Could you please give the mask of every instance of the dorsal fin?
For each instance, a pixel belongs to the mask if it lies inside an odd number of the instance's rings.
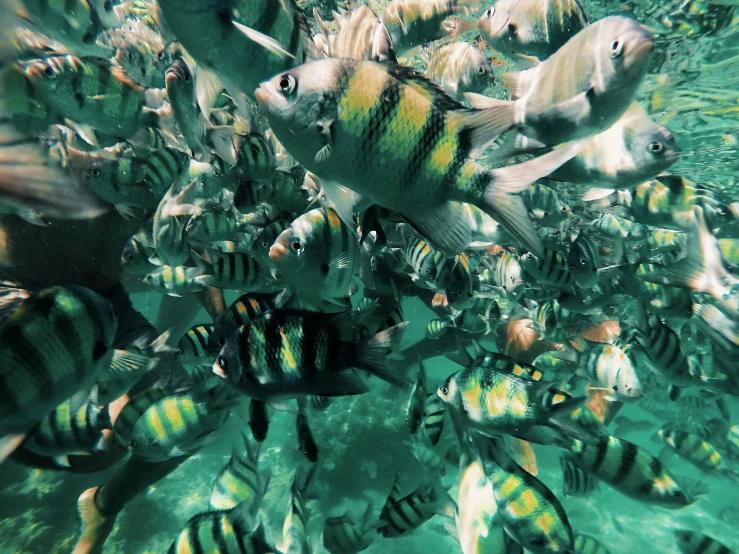
[[[383,65],[391,76],[411,87],[432,102],[437,109],[444,111],[453,111],[458,110],[467,111],[469,109],[449,96],[444,90],[413,68],[405,67],[397,64],[389,63]]]

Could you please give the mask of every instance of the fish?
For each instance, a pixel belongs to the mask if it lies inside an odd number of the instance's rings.
[[[348,513],[336,517],[326,518],[323,529],[323,544],[326,549],[333,554],[353,554],[363,551],[372,544],[373,538],[370,533],[375,527],[375,522],[372,515],[373,511],[372,505],[368,504],[361,521],[355,522]]]
[[[393,500],[389,497],[385,507],[380,515],[380,521],[382,525],[378,530],[384,538],[393,538],[402,536],[413,531],[422,525],[436,514],[447,515],[454,502],[444,493],[440,493],[432,482],[425,482],[420,485],[412,492],[405,496]]]
[[[57,112],[64,117],[88,126],[92,129],[120,139],[129,138],[141,129],[159,126],[160,112],[147,106],[143,87],[134,82],[117,67],[100,58],[80,58],[70,55],[62,55],[21,62],[17,65],[30,81],[36,92]]]
[[[494,85],[494,78],[492,68],[489,60],[478,48],[465,42],[454,42],[443,46],[436,50],[431,54],[425,74],[429,79],[439,84],[452,97],[460,101],[464,99],[464,94],[468,92],[481,93],[489,86]]]
[[[235,447],[228,463],[219,473],[213,484],[209,501],[210,507],[215,510],[229,510],[239,505],[242,510],[251,504],[250,515],[255,519],[260,503],[267,489],[270,478],[269,473],[260,473],[258,468],[259,456],[259,448],[251,445],[247,437],[242,433],[245,449],[245,456],[239,453]]]
[[[439,442],[443,430],[444,418],[446,411],[446,404],[434,391],[427,394],[424,404],[422,424],[423,428],[433,446]]]
[[[412,455],[421,465],[432,473],[442,476],[446,474],[446,470],[444,461],[441,457],[423,437],[423,435],[418,435],[410,441],[405,443],[409,448]]]
[[[575,439],[563,456],[583,471],[594,476],[623,494],[640,501],[670,509],[679,509],[694,503],[696,498],[677,482],[665,465],[647,451],[630,442],[612,436],[599,439],[597,444],[587,445]]]
[[[290,177],[286,180],[291,181],[291,176],[276,172],[277,168],[277,158],[273,142],[262,134],[258,133],[249,133],[239,138],[238,156],[236,170],[242,179],[253,181],[268,181],[273,179],[274,175]],[[273,194],[285,189],[285,181],[281,180],[273,183]]]
[[[199,513],[189,519],[187,523],[169,548],[168,553],[173,554],[180,552],[194,552],[200,549],[227,554],[235,554],[241,552],[253,552],[257,554],[266,554],[275,551],[274,547],[266,541],[263,527],[252,519],[249,514],[251,503],[247,500],[230,510],[216,510]]]
[[[530,186],[523,190],[521,195],[528,212],[538,221],[540,225],[548,227],[554,227],[563,222],[572,216],[572,211],[569,205],[565,203],[555,190],[551,188],[537,183]],[[568,161],[565,165],[572,163]]]
[[[643,388],[632,362],[629,357],[622,349],[615,345],[599,343],[587,343],[584,353],[571,348],[551,353],[553,357],[566,360],[577,365],[577,373],[590,382],[608,391],[608,398],[624,402],[635,402],[644,395]]]
[[[298,398],[298,412],[296,418],[296,429],[298,440],[298,448],[306,457],[311,463],[317,463],[319,450],[309,426],[307,416],[305,412],[305,397]]]
[[[403,55],[417,46],[441,38],[445,33],[442,24],[448,17],[459,11],[460,3],[456,0],[434,0],[430,2],[423,2],[419,0],[392,0],[385,7],[381,15],[380,19],[389,34],[394,51],[398,55]]]
[[[527,70],[507,73],[501,77],[511,93],[512,100],[504,101],[470,93],[465,95],[474,107],[489,110],[496,122],[490,129],[491,135],[498,136],[514,127],[518,128],[528,139],[542,145],[552,146],[595,135],[611,127],[629,107],[645,73],[654,45],[654,35],[633,18],[613,14],[583,28],[552,55],[544,61]]]
[[[212,435],[225,421],[229,414],[228,407],[233,405],[233,401],[229,398],[232,389],[223,386],[204,393],[187,392],[168,395],[156,401],[144,411],[133,426],[129,446],[134,453],[152,461],[161,461],[189,454],[216,438]]]
[[[15,448],[26,434],[60,404],[74,396],[70,408],[76,411],[86,400],[95,381],[110,365],[114,353],[112,346],[118,323],[117,312],[106,299],[89,289],[82,287],[52,287],[41,291],[21,301],[18,307],[0,325],[0,359],[4,360],[0,374],[0,461],[4,460]],[[24,354],[19,356],[19,347]]]
[[[229,126],[214,126],[203,115],[197,100],[195,88],[195,74],[183,58],[176,58],[165,73],[165,85],[174,117],[189,149],[195,155],[207,155],[210,150],[214,151],[226,162],[233,166],[237,164],[237,151],[234,143],[235,135],[234,129]]]
[[[313,477],[316,466],[313,466],[307,473],[299,468],[295,471],[290,490],[290,507],[283,525],[282,537],[282,544],[278,544],[279,551],[291,554],[309,554],[310,550],[307,539],[308,514],[306,509],[307,491]]]
[[[214,328],[209,337],[208,347],[224,346],[227,338],[240,327],[268,311],[276,308],[280,295],[249,292],[242,295],[230,304],[223,313],[218,316],[214,323]]]
[[[522,269],[535,280],[560,290],[564,291],[571,290],[576,283],[567,263],[565,256],[552,249],[546,249],[543,256],[539,257],[532,252],[529,252],[523,255],[520,260]]]
[[[598,486],[599,481],[590,474],[584,471],[565,458],[560,458],[560,464],[562,469],[563,481],[563,492],[565,496],[582,497],[588,497]]]
[[[598,250],[592,239],[581,230],[575,240],[571,245],[566,260],[570,273],[575,281],[580,287],[587,288],[591,288],[595,286],[598,280],[598,271],[600,263],[600,259]]]
[[[575,545],[574,552],[578,554],[609,554],[610,551],[595,538],[589,535],[581,533],[578,533],[575,537]]]
[[[588,19],[580,2],[576,0],[558,0],[542,2],[536,2],[529,0],[498,0],[485,11],[476,24],[486,41],[493,48],[508,55],[521,54],[538,58],[546,58],[558,51],[573,36],[587,26]]]
[[[226,252],[206,251],[206,257],[195,258],[199,266],[200,275],[194,277],[195,281],[204,286],[224,289],[249,290],[256,292],[270,292],[276,287],[270,271],[247,254],[239,252],[228,253]]]
[[[488,110],[467,110],[413,70],[374,62],[328,59],[304,64],[262,83],[255,95],[276,136],[299,163],[320,177],[327,196],[342,219],[349,223],[358,195],[366,200],[397,211],[437,247],[456,255],[470,243],[470,232],[463,216],[450,201],[471,203],[487,213],[528,248],[541,252],[540,241],[516,193],[539,178],[549,174],[579,150],[579,143],[571,144],[535,159],[518,165],[494,170],[485,169],[472,159],[494,138],[489,131]],[[393,131],[400,124],[403,133]]]
[[[552,387],[552,383],[538,383],[488,368],[479,367],[462,370],[453,374],[438,388],[437,393],[466,425],[488,436],[497,436],[503,432],[522,439],[545,444],[560,441],[562,437],[570,434],[588,439],[588,432],[574,424],[570,418],[570,413],[584,404],[586,398],[570,399],[556,406],[543,406],[535,401]]]
[[[203,2],[184,7],[178,1],[164,0],[157,7],[167,27],[198,65],[198,80],[196,87],[199,104],[208,117],[213,98],[224,86],[236,99],[241,93],[251,98],[260,81],[288,68],[301,63],[311,54],[319,54],[312,43],[310,30],[304,14],[296,2],[285,2],[278,7],[251,3],[246,0],[238,0],[231,3],[225,11],[218,6]],[[243,67],[250,67],[249,71],[244,71]]]
[[[386,368],[383,358],[397,347],[406,325],[397,325],[370,338],[357,341],[346,333],[346,316],[280,309],[271,311],[241,327],[230,337],[213,365],[214,372],[248,396],[264,401],[304,395],[339,396],[366,392],[367,388],[356,375],[345,370],[357,366],[397,386],[405,386],[405,381]]]
[[[153,239],[149,228],[142,228],[140,231],[133,235],[126,244],[121,254],[121,262],[124,269],[136,275],[142,276],[152,271],[154,265],[151,260],[156,257],[156,249],[154,248]]]
[[[518,466],[511,459],[499,446],[498,442],[486,443],[488,439],[478,440],[478,448],[481,454],[485,474],[491,482],[498,510],[506,530],[522,548],[536,553],[572,551],[574,543],[574,536],[567,514],[558,499],[541,481]]]
[[[555,171],[549,178],[588,186],[583,196],[584,200],[591,201],[611,194],[614,189],[624,189],[636,186],[655,177],[666,170],[680,159],[680,152],[673,133],[668,129],[652,120],[640,104],[635,101],[611,127],[591,137],[582,151]]]
[[[411,434],[416,434],[423,423],[425,403],[427,396],[426,373],[423,364],[419,360],[419,371],[415,382],[411,390],[406,409],[406,421]]]
[[[335,12],[335,18],[338,28],[338,33],[330,39],[330,57],[358,60],[369,60],[381,62],[397,62],[391,38],[387,29],[377,16],[369,7],[361,6],[345,15],[339,17]]]
[[[205,286],[200,278],[204,271],[200,268],[180,266],[176,267],[167,266],[163,266],[145,275],[141,280],[147,285],[166,294],[173,296],[180,296],[184,293],[188,293],[201,290]]]
[[[184,365],[193,365],[197,366],[204,365],[209,366],[212,362],[213,357],[217,355],[218,350],[211,345],[211,338],[214,328],[214,324],[202,324],[191,327],[178,342],[177,351],[175,354],[175,360]]]
[[[329,299],[351,295],[355,291],[354,277],[358,274],[360,261],[360,249],[352,229],[343,222],[335,211],[330,208],[319,208],[309,211],[297,218],[276,239],[269,249],[269,257],[278,271],[286,280],[290,288],[309,298],[317,295],[322,298]]]
[[[732,550],[710,536],[695,531],[685,530],[675,530],[675,536],[676,542],[679,549],[683,554],[729,554]]]
[[[697,436],[687,432],[678,430],[669,430],[661,429],[656,433],[663,442],[681,457],[685,459],[703,471],[714,472],[721,472],[728,468],[725,465],[724,459],[714,446]]]

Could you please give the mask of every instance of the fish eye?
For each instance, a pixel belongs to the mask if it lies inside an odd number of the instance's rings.
[[[56,74],[53,69],[50,65],[48,65],[43,69],[43,74],[47,77],[54,77],[57,75]]]
[[[225,337],[218,340],[218,345],[220,346],[224,346],[226,344],[226,340]]]
[[[135,449],[137,446],[137,441],[133,440],[131,440],[130,445],[131,448]]]
[[[94,39],[94,35],[91,31],[87,31],[89,32],[86,32],[82,39],[84,44],[88,44],[92,43]]]
[[[190,73],[186,71],[185,73],[184,71],[183,77],[184,81],[189,82],[190,82],[191,78],[191,77]]]
[[[100,169],[95,167],[90,169],[89,174],[91,177],[96,178],[100,177],[101,173]]]
[[[133,258],[134,260],[133,254],[130,253],[125,256],[125,260],[129,262],[133,261]]]
[[[261,245],[263,248],[267,248],[269,245],[270,244],[266,241],[263,241],[261,244]]]
[[[583,256],[579,261],[580,265],[586,265],[586,260]]]
[[[287,74],[282,77],[279,82],[279,87],[282,92],[286,95],[292,94],[294,91],[297,83],[295,77],[291,75]]]
[[[449,392],[449,390],[447,386],[446,385],[442,385],[439,389],[440,391],[443,395],[447,395]]]
[[[509,23],[508,26],[508,30],[509,34],[515,36],[517,32],[517,25],[512,23]]]
[[[611,47],[611,57],[614,58],[618,57],[621,55],[623,48],[623,42],[618,39],[617,39],[612,42]]]
[[[292,247],[294,251],[298,252],[301,250],[302,246],[300,242],[298,241],[296,241],[292,243]]]
[[[219,356],[218,360],[218,364],[219,366],[222,370],[226,370],[227,365],[227,361],[226,360],[223,356]]]
[[[486,73],[486,69],[484,66],[480,66],[478,69],[478,73],[479,75],[483,75]]]
[[[429,268],[425,268],[427,269],[424,269],[424,274],[427,275],[431,275],[431,270]]]
[[[648,148],[649,151],[654,154],[660,154],[664,151],[664,147],[663,143],[656,141],[654,141],[649,143]]]
[[[563,213],[567,213],[568,211],[568,206],[563,206],[562,205],[561,210]]]
[[[485,16],[489,18],[492,17],[495,12],[495,8],[494,7],[490,7],[485,13]]]
[[[113,4],[112,0],[106,0],[103,6],[104,11],[109,12],[113,9]]]

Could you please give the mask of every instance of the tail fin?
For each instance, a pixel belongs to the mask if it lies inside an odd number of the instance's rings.
[[[549,421],[550,425],[560,430],[569,437],[575,438],[587,444],[592,444],[599,438],[596,434],[590,430],[578,424],[572,417],[572,412],[585,406],[590,401],[590,397],[584,396],[567,400],[550,408]]]
[[[407,380],[392,373],[388,368],[386,363],[388,355],[394,351],[397,350],[408,322],[404,322],[393,326],[386,330],[379,333],[373,337],[360,342],[357,346],[357,362],[359,366],[386,381],[402,388],[406,388],[410,385]]]
[[[539,179],[547,176],[580,152],[584,145],[583,141],[575,141],[532,160],[519,164],[490,171],[491,179],[484,194],[485,206],[480,206],[530,251],[539,257],[543,256],[543,247],[541,241],[520,197],[514,196]]]

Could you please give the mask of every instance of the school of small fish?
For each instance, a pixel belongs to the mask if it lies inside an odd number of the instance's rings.
[[[681,159],[681,135],[653,119],[660,92],[643,88],[665,41],[717,32],[735,3],[693,0],[646,10],[628,3],[595,19],[586,0],[392,0],[384,4],[247,0],[19,0],[17,24],[0,36],[0,213],[40,227],[61,220],[93,220],[107,215],[143,223],[118,256],[127,289],[162,296],[161,311],[172,298],[214,299],[222,307],[206,318],[120,344],[116,339],[122,318],[102,292],[68,283],[38,289],[10,280],[0,282],[0,464],[21,463],[65,474],[102,472],[129,456],[164,465],[226,440],[221,431],[228,421],[242,430],[202,509],[173,534],[168,553],[357,553],[379,543],[383,552],[402,552],[393,543],[437,517],[464,554],[624,552],[623,548],[572,526],[562,499],[585,500],[597,490],[620,502],[620,494],[660,510],[684,510],[713,501],[710,483],[739,491],[739,197],[669,169]],[[402,444],[422,469],[411,475],[397,466],[384,506],[365,501],[355,510],[327,513],[319,534],[308,532],[316,481],[333,454],[314,433],[330,404],[347,418],[362,416],[343,409],[344,396],[388,397],[407,423]],[[275,410],[293,414],[300,461],[293,470],[284,521],[268,520],[262,507],[275,474],[264,466],[263,448]],[[733,551],[701,528],[675,528],[670,552],[715,554]],[[543,455],[559,457],[561,482],[544,481],[536,460]],[[403,317],[411,299],[434,313],[425,329]],[[739,511],[729,506],[718,517],[736,527]]]

